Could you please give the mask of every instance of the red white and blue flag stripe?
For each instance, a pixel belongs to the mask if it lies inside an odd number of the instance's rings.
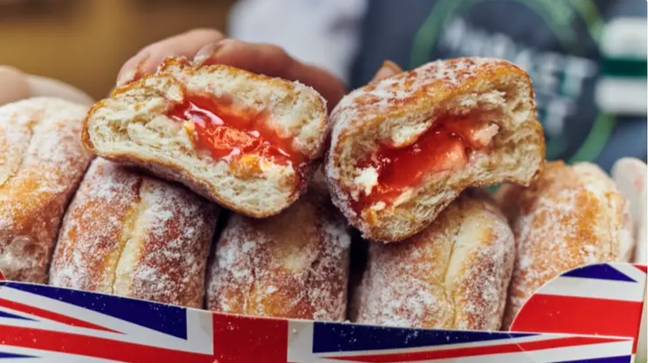
[[[293,330],[289,343],[294,349],[289,350],[288,361],[295,362],[457,362],[465,363],[492,362],[502,363],[535,362],[631,362],[629,351],[632,342],[624,339],[562,334],[533,334],[498,332],[419,330],[331,323],[295,322],[291,324]]]
[[[265,319],[222,314],[94,293],[6,281],[0,283],[0,362],[98,362],[115,361],[138,362],[379,362],[593,362],[604,363],[631,362],[632,340],[626,337],[562,334],[424,330],[276,319]]]
[[[8,351],[5,347],[18,346],[35,351],[24,355],[54,361],[60,361],[60,355],[51,352],[61,352],[84,356],[77,361],[90,361],[85,357],[107,358],[119,360],[155,361],[193,361],[198,357],[212,355],[213,351],[213,323],[208,314],[201,311],[141,301],[45,286],[5,282],[0,288],[0,353],[18,354],[16,348]]]
[[[646,266],[623,263],[611,263],[591,265],[570,271],[553,280],[538,290],[526,303],[519,313],[511,327],[513,331],[551,332],[629,337],[635,340],[634,353],[636,351],[646,291]]]

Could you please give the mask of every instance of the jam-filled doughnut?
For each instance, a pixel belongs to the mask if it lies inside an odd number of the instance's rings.
[[[536,117],[534,94],[529,75],[507,61],[478,58],[460,58],[426,64],[416,69],[370,83],[344,97],[331,114],[332,139],[326,162],[326,171],[334,202],[366,238],[388,242],[402,240],[421,231],[464,189],[471,186],[483,186],[506,181],[528,184],[543,164],[544,140],[542,128]]]
[[[294,202],[305,189],[311,170],[311,162],[320,156],[327,131],[325,100],[314,90],[299,83],[250,73],[246,71],[223,65],[192,67],[182,60],[170,58],[156,73],[114,91],[111,97],[96,103],[86,120],[83,137],[84,143],[97,154],[114,161],[133,164],[146,168],[160,176],[179,181],[206,197],[241,214],[254,217],[265,217],[276,214]]]
[[[617,261],[628,261],[633,249],[632,224],[628,202],[618,190],[614,182],[596,165],[589,163],[578,163],[570,167],[561,162],[547,163],[537,179],[527,188],[509,185],[502,187],[497,196],[503,210],[509,218],[516,238],[517,252],[516,262],[512,277],[504,323],[505,328],[509,326],[527,299],[539,288],[549,281],[563,273],[586,264]]]
[[[490,198],[484,195],[470,195],[466,192],[447,207],[432,224],[419,234],[401,243],[390,244],[370,243],[367,265],[361,283],[355,290],[352,303],[352,321],[361,323],[422,328],[495,330],[500,328],[515,254],[514,238],[505,218]]]
[[[47,272],[57,233],[67,205],[93,156],[82,147],[80,133],[87,107],[54,98],[34,98],[0,106],[0,270],[7,279],[43,283],[47,281]]]
[[[193,307],[203,307],[204,285],[207,260],[217,218],[217,207],[180,185],[153,178],[98,157],[91,165],[65,215],[50,269],[50,284],[60,287],[94,291]]]
[[[343,218],[316,188],[279,215],[260,220],[237,215],[232,216],[216,244],[214,256],[209,269],[207,281],[207,307],[216,311],[252,315],[323,320],[344,320],[346,313],[350,239]]]

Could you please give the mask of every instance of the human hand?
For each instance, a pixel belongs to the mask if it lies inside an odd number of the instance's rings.
[[[376,73],[371,81],[372,82],[387,78],[397,74],[403,71],[397,64],[389,60],[385,60],[380,69]]]
[[[12,67],[6,66],[0,66],[0,105],[16,101],[30,96],[30,92],[26,74]]]
[[[81,104],[91,104],[94,102],[92,98],[82,91],[66,83],[50,78],[27,74],[15,68],[7,66],[0,66],[0,105],[16,101],[27,98],[43,96],[56,97]]]
[[[267,44],[250,43],[227,38],[218,31],[205,29],[197,29],[162,40],[145,47],[125,63],[119,73],[117,81],[118,86],[126,84],[153,72],[167,57],[182,56],[190,60],[196,65],[224,64],[247,70],[252,72],[285,79],[299,81],[316,89],[328,102],[329,110],[340,100],[345,93],[345,87],[342,81],[324,69],[303,63],[295,59],[278,46]]]

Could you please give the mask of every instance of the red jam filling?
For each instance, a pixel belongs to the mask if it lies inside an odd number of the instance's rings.
[[[168,112],[168,116],[178,121],[185,122],[192,122],[194,126],[194,144],[197,148],[208,151],[216,159],[232,159],[247,155],[257,155],[283,165],[290,164],[297,168],[304,162],[304,156],[292,148],[292,138],[280,136],[268,123],[267,114],[256,112],[235,107],[231,101],[202,95],[188,95],[182,103],[178,104]]]
[[[382,144],[380,148],[367,159],[357,164],[358,168],[374,167],[378,175],[377,183],[368,196],[361,192],[353,207],[358,212],[367,207],[381,201],[387,204],[392,202],[408,188],[419,185],[426,175],[438,172],[461,168],[467,163],[470,152],[487,147],[490,140],[485,143],[477,133],[490,125],[480,119],[469,116],[449,116],[435,122],[434,126],[420,135],[415,142],[407,146],[398,148],[388,144]]]

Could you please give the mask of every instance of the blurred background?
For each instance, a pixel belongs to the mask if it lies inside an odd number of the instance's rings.
[[[481,56],[507,59],[528,71],[534,81],[539,115],[545,130],[548,158],[570,161],[595,161],[608,170],[618,157],[631,156],[646,160],[646,57],[647,49],[646,0],[407,0],[119,0],[0,0],[0,65],[11,65],[27,73],[57,79],[77,87],[96,99],[104,97],[112,88],[121,65],[143,47],[160,39],[199,27],[215,28],[241,40],[279,44],[299,60],[322,67],[344,80],[350,90],[367,83],[386,58],[409,70],[430,61],[463,56]]]
[[[95,98],[104,97],[114,84],[117,73],[123,63],[145,45],[169,36],[197,27],[207,27],[226,30],[228,14],[234,0],[184,0],[180,1],[166,0],[0,0],[0,63],[14,66],[29,73],[60,79],[83,90]]]

